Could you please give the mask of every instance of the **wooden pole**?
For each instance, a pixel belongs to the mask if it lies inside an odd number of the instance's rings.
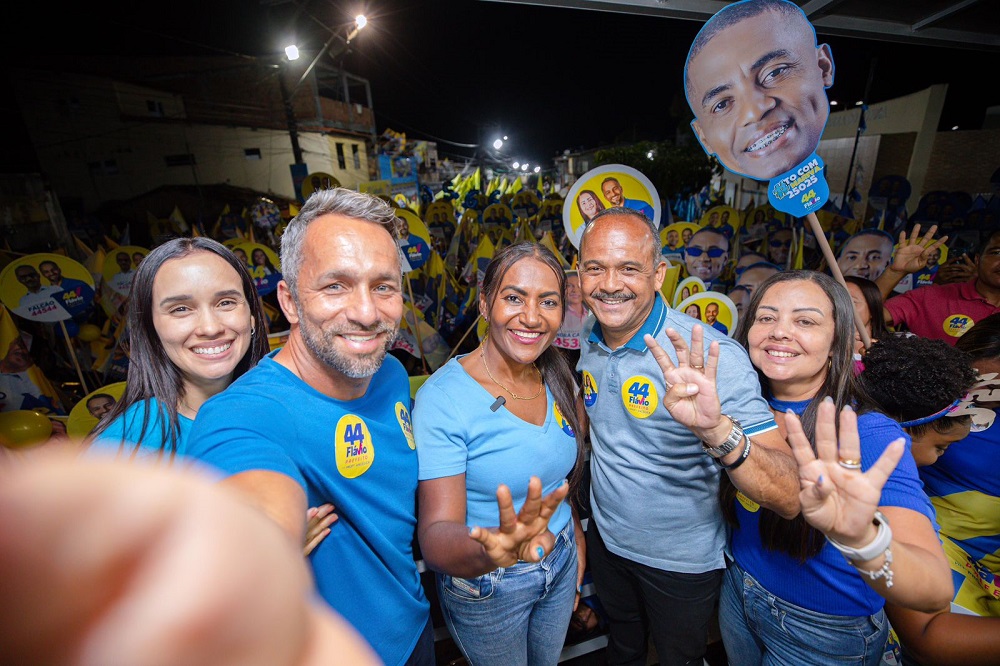
[[[817,243],[832,274],[838,282],[846,288],[847,284],[841,271],[827,239],[823,231],[816,214],[811,212],[807,214],[806,219],[817,241]],[[871,340],[868,332],[860,321],[855,317],[855,325],[865,350],[871,346]]]
[[[83,374],[64,321],[60,319],[59,323],[70,355],[85,395],[90,392],[85,381]]]
[[[454,347],[451,351],[448,357],[445,361],[446,362],[452,358],[460,347],[469,334],[478,327],[479,321],[479,316],[477,316],[473,323]]]

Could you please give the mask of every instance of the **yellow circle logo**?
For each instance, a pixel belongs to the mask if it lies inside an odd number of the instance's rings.
[[[758,504],[746,496],[740,491],[738,491],[736,497],[740,503],[747,511],[752,512],[757,512],[760,508],[759,504]]]
[[[583,395],[585,406],[590,407],[595,404],[598,396],[598,390],[597,383],[592,374],[585,370],[583,372]]]
[[[960,337],[972,327],[975,323],[973,319],[967,315],[961,314],[954,314],[947,316],[943,323],[943,330],[949,335],[955,337]]]
[[[553,401],[553,417],[560,429],[566,434],[571,437],[576,437],[572,427],[564,417],[559,409],[557,404]]]
[[[415,450],[415,443],[412,425],[409,412],[406,406],[401,402],[397,402],[395,406],[395,413],[402,431],[407,440],[407,444],[411,450]]]
[[[363,420],[352,414],[344,415],[338,422],[335,431],[336,453],[336,462],[338,470],[344,478],[355,478],[366,472],[372,465],[375,453],[369,430]]]
[[[630,414],[637,418],[646,418],[652,414],[658,405],[658,397],[656,389],[651,380],[644,376],[634,376],[623,382],[621,394],[624,405]]]

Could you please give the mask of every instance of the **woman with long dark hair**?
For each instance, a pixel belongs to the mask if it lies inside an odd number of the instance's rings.
[[[519,242],[500,250],[487,267],[478,303],[489,329],[479,348],[444,365],[423,384],[416,396],[413,420],[419,463],[418,538],[425,561],[437,573],[439,596],[446,623],[459,648],[472,665],[557,664],[576,600],[584,566],[582,530],[570,505],[562,499],[576,491],[583,468],[583,448],[588,425],[572,370],[553,343],[563,319],[566,274],[550,250],[537,243]]]
[[[870,666],[880,663],[888,634],[883,608],[885,601],[922,610],[946,608],[951,596],[951,578],[934,526],[934,510],[923,493],[906,434],[899,424],[875,409],[853,371],[854,311],[848,291],[830,277],[813,271],[789,271],[771,276],[756,291],[733,337],[747,349],[781,432],[789,437],[799,463],[801,515],[789,521],[744,498],[725,475],[720,490],[722,508],[732,526],[731,548],[733,558],[724,580],[720,606],[720,625],[730,664],[850,663]],[[838,432],[833,415],[840,414]]]
[[[131,360],[124,394],[93,430],[91,449],[126,452],[131,456],[170,457],[183,453],[185,438],[201,405],[257,363],[268,351],[263,314],[254,284],[242,262],[224,245],[204,237],[172,239],[151,251],[137,267],[126,308]]]

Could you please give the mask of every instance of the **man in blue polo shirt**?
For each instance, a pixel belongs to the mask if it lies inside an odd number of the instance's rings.
[[[200,408],[184,452],[229,474],[223,483],[243,490],[302,545],[307,507],[333,503],[339,516],[326,538],[309,554],[319,594],[360,632],[387,666],[432,666],[435,662],[432,624],[413,551],[418,465],[409,412],[409,383],[403,366],[386,352],[396,336],[403,310],[401,258],[391,231],[396,224],[392,207],[375,197],[341,188],[315,191],[285,230],[281,244],[282,278],[277,289],[279,303],[290,324],[289,341]]]
[[[591,501],[593,516],[587,528],[587,553],[598,596],[610,620],[608,659],[611,664],[645,664],[648,639],[651,633],[660,664],[698,663],[706,651],[707,633],[718,595],[725,563],[726,530],[716,496],[723,468],[744,495],[784,516],[793,517],[799,510],[796,465],[761,394],[756,374],[744,349],[721,333],[667,307],[658,294],[666,271],[653,223],[625,208],[610,208],[595,215],[582,233],[579,264],[585,303],[592,313],[581,334],[583,390],[591,428]],[[648,333],[678,362],[666,331],[673,329],[691,345],[694,328],[702,329],[705,343],[718,342],[720,348],[716,408],[722,411],[713,423],[690,422],[680,403],[716,401],[715,394],[685,397],[683,383],[667,387],[662,370],[643,339]],[[705,360],[692,358],[689,369],[702,368]]]
[[[612,207],[622,207],[640,212],[650,220],[654,220],[655,213],[651,204],[642,200],[625,198],[622,187],[618,179],[609,176],[603,180],[601,187],[603,195]]]

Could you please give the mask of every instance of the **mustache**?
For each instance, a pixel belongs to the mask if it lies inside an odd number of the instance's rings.
[[[615,292],[605,292],[601,290],[591,292],[591,297],[595,299],[608,299],[631,300],[636,298],[635,294],[623,291]]]

